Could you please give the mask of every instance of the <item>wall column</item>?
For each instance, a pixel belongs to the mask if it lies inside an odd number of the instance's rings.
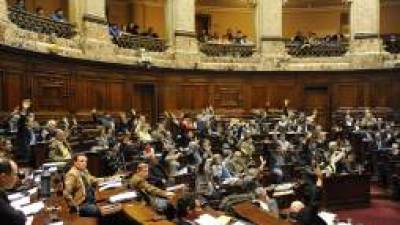
[[[260,53],[264,57],[277,57],[285,55],[285,45],[283,37],[282,25],[283,5],[283,0],[258,0],[257,3],[255,12],[256,27],[257,47]]]
[[[102,58],[102,59],[106,58],[103,56],[109,56],[111,60],[114,57],[113,50],[114,45],[112,44],[110,35],[109,35],[106,15],[105,8],[105,0],[99,0],[95,1],[91,0],[84,0],[82,4],[83,10],[82,34],[81,45],[83,52],[91,58],[98,59]]]
[[[78,32],[80,32],[82,27],[82,20],[85,8],[85,1],[79,0],[68,0],[68,19],[71,24],[75,25]]]
[[[167,37],[175,39],[169,42],[173,44],[173,49],[175,53],[176,62],[181,64],[177,67],[192,67],[193,63],[197,62],[198,56],[198,44],[195,31],[195,0],[167,0],[166,8],[167,12],[166,16],[167,26]]]
[[[9,22],[8,17],[8,10],[7,6],[8,8],[7,0],[0,0],[0,23],[4,23]]]
[[[382,42],[379,37],[380,31],[380,0],[346,0],[351,4],[350,17],[351,40],[351,44],[350,53],[355,55],[372,54],[382,53]]]

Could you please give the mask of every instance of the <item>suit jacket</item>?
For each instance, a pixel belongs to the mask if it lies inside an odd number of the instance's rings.
[[[295,219],[301,225],[327,225],[327,224],[322,218],[318,216],[318,212],[317,208],[311,206],[307,206],[298,213]]]
[[[6,194],[3,190],[0,190],[0,212],[1,224],[12,225],[25,225],[26,219],[25,215],[20,211],[16,210],[12,207],[11,206]]]
[[[139,176],[135,175],[131,178],[130,182],[131,186],[138,190],[146,193],[153,196],[160,197],[167,197],[166,192],[166,191],[160,189],[152,185],[146,181],[146,180]]]
[[[65,176],[64,183],[64,190],[63,194],[69,206],[78,206],[82,204],[85,200],[86,198],[86,190],[84,182],[82,177],[85,176],[88,183],[91,186],[95,184],[99,181],[99,179],[91,175],[90,174],[87,170],[83,171],[78,170],[78,169],[73,166],[67,173]]]

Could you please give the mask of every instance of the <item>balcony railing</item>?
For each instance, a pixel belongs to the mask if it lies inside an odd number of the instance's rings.
[[[226,56],[235,57],[248,57],[252,56],[255,50],[255,45],[251,44],[229,44],[213,43],[210,42],[206,43],[199,43],[200,47],[200,51],[207,55],[207,56],[222,57]]]
[[[166,42],[164,39],[157,38],[144,36],[127,34],[128,33],[124,33],[119,36],[120,37],[113,38],[113,42],[122,48],[133,49],[139,49],[143,48],[147,50],[147,51],[158,52],[162,52],[166,50],[167,49]]]
[[[310,44],[309,43],[303,44],[295,43],[291,42],[286,44],[286,47],[288,54],[297,57],[336,57],[343,56],[348,50],[348,46],[349,46],[347,42],[320,43]]]
[[[33,32],[49,34],[49,35],[54,34],[58,37],[63,38],[69,38],[73,37],[76,33],[72,24],[64,22],[60,22],[54,21],[48,18],[42,17],[27,11],[14,8],[10,6],[9,11],[9,19],[15,24],[19,27],[23,29],[33,31]]]

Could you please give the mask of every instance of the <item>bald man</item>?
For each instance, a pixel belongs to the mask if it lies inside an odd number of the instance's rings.
[[[6,190],[13,189],[18,179],[17,174],[18,169],[17,165],[14,161],[4,158],[0,158],[0,212],[1,224],[12,225],[24,225],[26,220],[25,215],[20,211],[16,210],[11,206],[9,201],[7,197]]]

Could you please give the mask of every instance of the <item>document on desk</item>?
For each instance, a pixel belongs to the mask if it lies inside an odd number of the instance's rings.
[[[120,181],[122,180],[117,181],[119,180],[113,180],[111,181],[104,182],[100,184],[99,185],[99,190],[100,192],[106,190],[114,188],[118,188],[123,186],[122,182]]]
[[[33,188],[29,190],[28,191],[29,195],[33,195],[37,193],[38,192],[38,188],[36,187],[34,188]]]
[[[20,209],[21,207],[30,203],[30,196],[25,196],[27,197],[23,197],[21,198],[10,202],[10,204],[13,208]]]
[[[172,186],[166,188],[166,191],[172,192],[178,190],[182,189],[186,186],[184,184],[181,184]]]
[[[132,200],[136,198],[137,196],[137,192],[135,191],[129,191],[120,194],[114,195],[109,198],[109,202],[112,203],[117,203]]]
[[[204,214],[194,221],[200,225],[226,225],[223,220],[221,221],[220,221],[216,218],[208,214]]]
[[[336,217],[336,214],[324,211],[322,211],[318,213],[318,216],[322,219],[328,224],[326,225],[334,225],[334,221]]]
[[[26,215],[32,215],[36,214],[42,210],[45,206],[43,201],[39,201],[22,207],[19,209]]]
[[[180,176],[188,174],[188,169],[189,168],[185,167],[180,170],[176,172],[175,176]]]
[[[21,198],[25,196],[23,193],[19,192],[16,193],[12,194],[11,194],[7,196],[8,200],[11,201],[11,202]]]
[[[229,222],[230,222],[232,218],[228,216],[222,215],[223,216],[219,216],[217,219],[220,224],[225,225],[229,224]]]

